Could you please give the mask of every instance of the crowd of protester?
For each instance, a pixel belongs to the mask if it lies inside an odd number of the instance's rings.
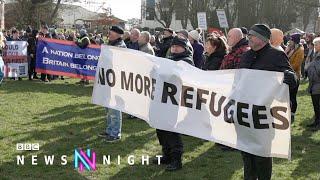
[[[197,68],[208,71],[245,68],[280,72],[284,73],[284,83],[288,84],[290,93],[291,111],[291,123],[295,121],[295,116],[298,105],[297,98],[297,94],[300,82],[309,82],[308,92],[310,93],[314,109],[314,122],[307,126],[316,131],[320,129],[320,37],[316,37],[315,33],[309,33],[301,34],[297,33],[285,35],[281,30],[276,28],[270,29],[267,25],[261,24],[255,24],[248,30],[246,27],[230,29],[226,35],[213,32],[204,36],[204,32],[199,29],[189,31],[185,30],[174,31],[173,29],[166,28],[161,32],[155,32],[154,34],[134,28],[129,31],[124,31],[120,26],[112,26],[107,34],[99,33],[88,33],[84,28],[78,31],[62,32],[58,32],[54,29],[50,29],[45,25],[38,31],[28,26],[25,31],[19,31],[15,28],[5,31],[1,35],[1,43],[8,41],[28,41],[29,80],[39,79],[35,67],[37,38],[42,37],[73,41],[81,48],[85,48],[90,44],[102,44],[141,51],[152,55],[169,59],[173,61],[184,61]],[[162,147],[163,156],[161,160],[161,164],[167,164],[167,170],[171,171],[181,169],[182,165],[183,145],[180,134],[157,129],[156,131],[159,142]],[[272,158],[260,157],[248,153],[242,152],[244,167],[244,175],[245,179],[270,179],[272,171]],[[107,109],[106,126],[106,130],[98,135],[104,138],[108,142],[113,142],[121,139],[122,112],[110,108]],[[60,77],[47,74],[41,74],[40,79],[45,82],[51,81]],[[222,150],[234,150],[226,147],[221,145]],[[84,79],[79,82],[83,84],[90,83]]]

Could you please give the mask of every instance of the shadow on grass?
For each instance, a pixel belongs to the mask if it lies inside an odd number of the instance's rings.
[[[46,112],[45,113],[41,113],[35,117],[33,118],[38,119],[37,123],[44,124],[55,122],[61,122],[66,121],[72,119],[82,118],[90,120],[98,117],[101,118],[105,116],[105,109],[102,107],[94,105],[94,104],[85,103],[83,104],[78,104],[68,105],[61,107],[57,107]]]
[[[294,159],[301,159],[298,163],[298,165],[292,173],[291,176],[294,177],[301,177],[310,178],[312,177],[308,177],[312,174],[317,174],[317,177],[320,178],[320,158],[319,154],[320,150],[320,141],[315,141],[312,137],[315,133],[319,133],[319,131],[313,131],[312,129],[306,128],[307,124],[312,123],[312,118],[306,118],[300,125],[304,129],[301,136],[292,136],[292,155]]]
[[[39,81],[29,81],[25,80],[21,81],[13,81],[7,80],[0,88],[4,90],[6,94],[13,93],[24,93],[28,92],[33,93],[48,93],[65,94],[78,97],[79,96],[91,96],[92,94],[92,86],[81,86],[76,84],[72,81],[59,81],[59,80],[48,83],[44,83]]]
[[[21,126],[39,127],[34,130],[24,132],[22,138],[15,138],[12,144],[24,142],[40,142],[40,152],[24,151],[22,152],[14,151],[12,161],[0,164],[0,171],[3,176],[9,179],[44,179],[50,177],[56,177],[60,179],[86,179],[86,177],[108,177],[108,169],[107,165],[102,165],[102,155],[110,155],[112,164],[117,163],[117,156],[125,157],[131,154],[136,150],[142,150],[149,151],[143,146],[150,141],[150,138],[155,138],[155,131],[147,125],[144,121],[138,120],[123,120],[123,139],[116,143],[108,143],[96,136],[99,132],[104,131],[106,114],[104,108],[85,103],[76,105],[68,105],[51,109],[46,112],[35,115],[38,119],[34,122]],[[154,166],[126,166],[111,178],[114,179],[127,179],[128,177],[161,179],[166,178],[172,179],[180,177],[194,177],[198,175],[204,178],[218,178],[229,179],[235,170],[241,168],[241,163],[234,163],[234,159],[240,161],[239,156],[232,153],[222,153],[218,148],[212,148],[198,156],[185,163],[183,170],[176,173],[170,173],[164,172],[164,167]],[[73,168],[74,148],[92,148],[97,154],[97,162],[99,172],[88,172],[80,173]],[[183,140],[185,144],[185,153],[193,153],[197,148],[203,145],[206,141],[184,135]],[[55,155],[54,166],[45,166],[44,155]],[[16,158],[17,155],[25,155],[25,166],[17,165]],[[31,155],[37,155],[38,166],[31,166]],[[68,164],[65,166],[60,165],[62,155],[68,156]],[[225,162],[232,164],[225,169]],[[213,166],[206,166],[211,163]]]
[[[312,133],[316,133],[309,130],[305,130],[301,136],[292,136],[292,156],[293,160],[297,160],[298,158],[298,164],[294,169],[289,176],[290,177],[294,179],[319,179],[320,177],[320,167],[319,169],[320,161],[319,153],[320,151],[320,142],[315,141],[311,139]],[[282,164],[282,163],[287,161],[288,160],[280,159],[274,159],[274,164]]]
[[[222,152],[219,147],[213,146],[212,147],[200,154],[190,160],[186,160],[186,158],[183,158],[183,167],[181,170],[174,172],[169,172],[165,171],[165,165],[154,165],[150,164],[149,166],[138,165],[133,167],[129,166],[123,169],[118,173],[111,177],[111,179],[125,179],[128,177],[142,177],[138,179],[231,179],[235,171],[242,168],[242,162],[241,157],[239,152]],[[202,146],[206,141],[192,137],[187,136],[183,136],[183,139],[185,150],[184,156],[188,153],[194,153],[198,147]]]
[[[74,148],[80,148],[84,149],[89,148],[93,149],[97,155],[97,163],[102,164],[102,159],[101,155],[110,155],[112,163],[116,161],[117,155],[125,156],[136,149],[141,149],[155,132],[150,130],[150,127],[145,123],[141,121],[134,121],[132,120],[123,122],[123,131],[125,138],[116,143],[108,143],[96,135],[105,129],[105,112],[103,108],[89,104],[81,104],[77,105],[69,105],[48,110],[48,112],[37,115],[39,119],[35,122],[33,122],[22,126],[38,127],[37,129],[23,133],[21,138],[15,138],[12,143],[23,143],[40,142],[40,151],[19,151],[13,150],[12,161],[6,162],[0,164],[0,170],[1,178],[16,179],[45,179],[49,178],[68,179],[86,179],[86,176],[94,177],[96,172],[85,172],[85,174],[81,174],[73,168]],[[44,155],[55,155],[54,166],[45,166]],[[25,155],[25,165],[17,165],[16,155]],[[38,166],[31,166],[31,155],[37,155]],[[65,154],[68,158],[68,163],[65,167],[61,165],[61,156]],[[135,135],[136,132],[145,132],[138,135]],[[81,117],[85,119],[80,120],[76,117]]]

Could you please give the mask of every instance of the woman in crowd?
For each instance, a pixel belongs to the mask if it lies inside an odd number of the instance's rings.
[[[297,77],[298,83],[298,84],[294,90],[292,98],[291,117],[291,123],[293,123],[295,118],[295,114],[298,106],[297,101],[296,95],[297,95],[300,82],[301,73],[301,69],[302,63],[304,59],[304,49],[302,45],[300,43],[301,35],[299,34],[292,34],[288,43],[288,47],[286,48],[285,52],[289,58],[290,64],[293,69],[294,70]]]
[[[223,59],[227,52],[227,47],[226,43],[221,37],[215,36],[211,36],[207,38],[205,45],[205,56],[206,56],[204,64],[202,67],[203,70],[219,70],[221,63]]]

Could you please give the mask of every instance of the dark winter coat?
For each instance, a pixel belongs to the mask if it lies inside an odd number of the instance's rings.
[[[109,41],[108,45],[117,47],[126,48],[127,48],[126,44],[124,42],[121,38],[119,38],[113,41]]]
[[[221,51],[223,52],[215,52],[208,56],[204,56],[206,57],[204,63],[202,67],[202,69],[207,71],[208,70],[219,70],[220,67],[223,59],[224,59],[225,54],[226,56],[226,51]]]
[[[245,38],[244,38],[238,42],[232,49],[224,58],[221,64],[220,69],[238,69],[240,65],[240,60],[243,53],[247,52],[250,48],[248,45],[248,40]]]
[[[168,51],[171,45],[173,38],[173,36],[168,36],[170,37],[163,38],[162,42],[156,41],[156,45],[158,49],[157,49],[155,53],[156,53],[156,56],[161,57],[166,57]]]

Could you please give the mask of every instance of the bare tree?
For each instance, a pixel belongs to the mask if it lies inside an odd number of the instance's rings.
[[[176,17],[179,17],[179,20],[181,20],[181,24],[183,29],[187,29],[188,22],[189,18],[190,6],[191,0],[179,0],[176,5],[175,8]]]
[[[58,0],[56,3],[55,7],[51,15],[50,22],[50,24],[52,24],[52,20],[56,17],[59,7],[61,3],[61,0]]]
[[[170,27],[172,19],[173,14],[175,9],[174,10],[176,3],[177,0],[161,0],[161,1],[156,3],[155,6],[156,9],[155,18],[162,26],[166,28]]]
[[[55,23],[57,15],[57,13],[60,7],[62,0],[15,0],[12,4],[7,4],[8,8],[6,10],[6,17],[7,21],[11,26],[24,27],[27,25],[31,25],[37,28],[40,24],[40,22],[44,22],[47,24],[51,25]],[[74,2],[77,0],[64,0],[64,2]]]
[[[319,7],[319,1],[317,0],[306,0],[302,2],[298,1],[295,1],[296,4],[298,4],[299,13],[302,17],[303,27],[304,31],[306,30],[308,23],[309,25],[310,20],[310,16],[315,13],[317,7]]]
[[[216,8],[217,3],[216,5],[217,0],[191,0],[190,4],[189,19],[193,28],[195,28],[198,26],[197,13],[200,12],[207,12],[207,18],[210,19],[210,16],[211,18],[213,12]]]

